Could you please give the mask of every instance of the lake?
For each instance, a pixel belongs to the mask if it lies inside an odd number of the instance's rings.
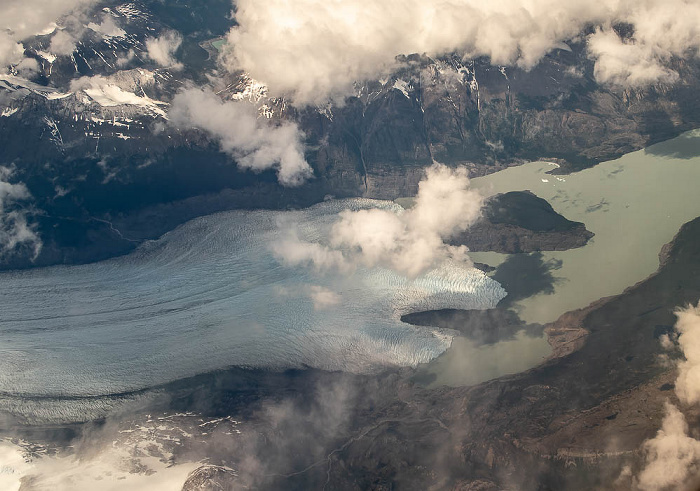
[[[700,215],[700,130],[694,130],[676,138],[569,175],[548,175],[558,165],[545,162],[533,162],[472,180],[472,185],[488,196],[500,193],[528,190],[549,202],[557,212],[571,220],[583,222],[595,235],[584,247],[567,251],[543,252],[534,259],[549,267],[552,280],[549,289],[515,301],[511,306],[525,322],[543,324],[554,321],[563,313],[586,306],[602,297],[619,294],[656,271],[659,265],[659,253],[663,245],[671,241],[682,225]],[[471,340],[463,338],[456,340],[448,351],[420,369],[421,378],[430,380],[429,386],[473,384],[508,373],[515,373],[535,366],[549,355],[550,350],[545,337],[533,338],[522,334],[517,338],[478,348]],[[507,274],[518,277],[531,269],[518,268],[518,263],[525,263],[523,255],[510,255],[486,252],[469,253],[474,261],[499,266],[509,260],[512,265]]]

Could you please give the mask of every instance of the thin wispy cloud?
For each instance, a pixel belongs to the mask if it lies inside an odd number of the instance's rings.
[[[24,48],[22,41],[34,35],[52,32],[55,28],[55,23],[68,14],[83,10],[97,3],[96,0],[53,0],[49,2],[38,0],[7,0],[2,2],[0,9],[0,70],[6,70],[8,65],[20,63],[23,59]],[[67,48],[66,39],[57,41],[64,52]]]
[[[34,225],[29,223],[29,214],[28,205],[32,197],[26,186],[20,182],[11,182],[11,178],[14,173],[13,169],[0,166],[0,259],[17,253],[22,249],[28,249],[33,257],[38,256],[42,247],[42,243]]]
[[[182,36],[178,33],[174,31],[167,31],[155,38],[147,38],[145,42],[148,57],[160,66],[175,69],[181,69],[183,65],[177,62],[174,55],[182,43]]]
[[[241,168],[258,172],[272,169],[276,170],[280,184],[287,186],[298,186],[311,177],[314,173],[304,157],[303,134],[295,123],[285,121],[277,124],[259,117],[257,107],[245,101],[223,101],[210,90],[190,88],[181,92],[174,98],[168,115],[172,124],[186,128],[198,128],[207,132],[219,142],[221,150],[232,155]]]

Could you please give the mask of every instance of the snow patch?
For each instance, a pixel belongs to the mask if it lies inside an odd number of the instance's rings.
[[[246,76],[241,81],[237,87],[238,91],[231,95],[231,100],[247,100],[253,103],[257,103],[267,96],[268,92],[268,89],[266,85],[258,81]]]
[[[145,19],[149,16],[134,5],[136,4],[130,3],[129,4],[119,5],[115,9],[118,13],[125,17],[129,20],[140,19]]]
[[[24,89],[46,98],[61,98],[54,95],[60,93],[57,88],[39,85],[24,78],[8,74],[0,73],[0,87],[13,92]]]
[[[84,77],[75,81],[71,85],[72,89],[83,93],[92,101],[103,107],[113,107],[125,105],[141,107],[153,114],[167,119],[166,112],[160,107],[169,105],[167,103],[153,99],[147,96],[141,87],[143,81],[150,81],[153,77],[152,72],[140,72],[116,78],[106,78],[101,76],[89,77]],[[140,87],[143,95],[138,95],[125,87],[135,90]]]
[[[50,63],[54,63],[57,58],[56,55],[46,51],[38,51],[35,53]]]
[[[57,92],[50,92],[52,93],[47,93],[45,96],[47,100],[53,100],[64,99],[74,94],[70,92],[67,93]]]
[[[122,105],[134,105],[146,108],[163,117],[166,116],[165,111],[158,106],[166,106],[167,103],[149,98],[148,96],[139,96],[133,93],[125,91],[116,85],[112,84],[91,88],[84,89],[84,92],[95,102],[104,107],[112,107]]]
[[[399,79],[394,82],[393,88],[398,90],[402,92],[404,96],[408,99],[410,99],[409,92],[412,88],[412,85],[408,82],[405,81],[401,79]]]

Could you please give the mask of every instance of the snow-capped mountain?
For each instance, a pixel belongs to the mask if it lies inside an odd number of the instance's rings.
[[[106,0],[79,18],[69,18],[24,42],[26,58],[36,60],[30,69],[18,66],[10,74],[0,75],[0,161],[5,183],[27,186],[27,197],[4,203],[5,209],[20,212],[43,246],[37,256],[33,243],[2,251],[1,268],[89,261],[128,251],[145,238],[154,238],[186,220],[202,214],[239,207],[285,207],[312,204],[328,196],[393,198],[414,192],[424,167],[434,161],[466,165],[478,176],[527,159],[555,158],[581,168],[693,128],[700,121],[700,101],[694,95],[700,83],[700,67],[697,62],[675,61],[681,81],[671,86],[654,86],[641,90],[612,89],[596,85],[584,46],[573,42],[553,51],[532,70],[490,65],[486,59],[466,60],[458,53],[438,58],[415,54],[397,57],[397,68],[388,78],[355,84],[356,93],[341,105],[332,103],[300,108],[269,94],[266,86],[243,72],[229,73],[218,64],[218,52],[226,49],[224,36],[233,23],[229,1],[175,2]],[[280,187],[273,169],[258,173],[236,167],[237,153],[221,151],[224,145],[207,131],[172,124],[168,115],[174,98],[183,89],[206,86],[223,101],[241,101],[254,107],[259,119],[274,127],[286,122],[296,124],[304,139],[304,157],[313,170],[313,178],[298,188]],[[54,41],[59,34],[71,42],[58,50]]]

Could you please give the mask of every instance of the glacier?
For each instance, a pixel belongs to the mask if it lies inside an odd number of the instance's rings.
[[[501,286],[478,270],[457,263],[445,263],[413,280],[387,269],[359,267],[351,272],[321,272],[303,267],[287,267],[276,261],[270,247],[282,239],[291,223],[302,240],[323,243],[341,210],[379,207],[399,212],[403,209],[391,202],[356,199],[325,202],[300,211],[230,211],[195,219],[153,241],[146,242],[130,255],[88,265],[64,266],[0,273],[0,296],[4,301],[0,322],[0,401],[0,408],[8,410],[21,398],[90,397],[124,393],[231,366],[271,369],[311,367],[365,374],[386,366],[413,366],[433,359],[448,348],[456,332],[408,325],[399,320],[404,312],[446,308],[477,309],[493,308],[506,293]],[[327,294],[325,302],[317,302],[319,292]]]

